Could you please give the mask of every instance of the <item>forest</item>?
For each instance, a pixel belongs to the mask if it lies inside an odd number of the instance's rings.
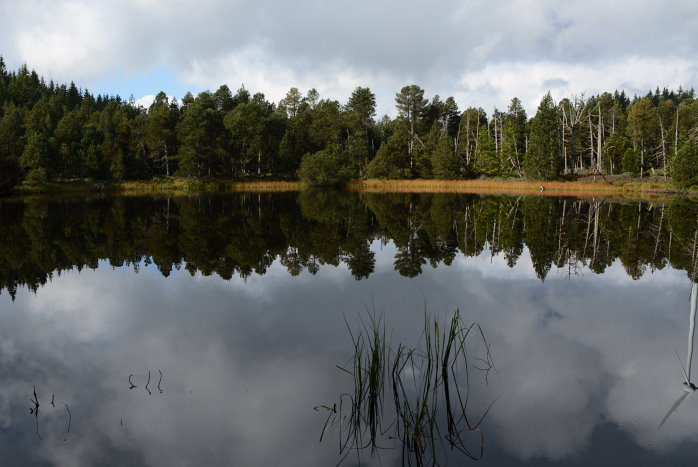
[[[268,101],[262,93],[251,94],[243,86],[234,93],[224,84],[214,92],[186,93],[179,101],[160,92],[148,109],[114,95],[94,95],[74,84],[47,82],[24,64],[16,71],[8,71],[0,55],[0,186],[24,179],[30,183],[73,180],[148,180],[169,177],[243,179],[261,178],[296,179],[321,186],[362,178],[420,179],[456,179],[491,177],[549,180],[577,174],[624,174],[631,177],[662,177],[685,189],[698,183],[698,103],[692,90],[655,89],[644,96],[628,97],[623,90],[595,95],[575,95],[555,102],[548,92],[530,119],[518,98],[514,97],[506,110],[470,107],[460,111],[453,97],[426,99],[424,89],[416,85],[404,86],[395,96],[397,116],[376,118],[376,96],[369,88],[357,87],[345,103],[321,97],[314,88],[303,94],[293,86],[278,103]]]

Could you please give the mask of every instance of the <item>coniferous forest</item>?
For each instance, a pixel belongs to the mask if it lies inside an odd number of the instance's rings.
[[[672,179],[680,188],[698,184],[698,105],[693,90],[656,90],[630,98],[623,92],[570,96],[556,103],[548,92],[533,116],[527,115],[519,99],[514,97],[506,109],[458,108],[454,98],[425,97],[425,91],[417,85],[404,86],[395,96],[397,118],[376,118],[376,98],[369,88],[357,87],[345,103],[322,98],[314,88],[303,94],[293,86],[279,103],[269,102],[262,93],[250,94],[243,86],[234,93],[226,85],[194,96],[190,92],[177,101],[160,92],[148,109],[136,105],[134,100],[123,101],[119,96],[95,95],[76,86],[46,81],[25,65],[9,72],[0,56],[0,183],[4,185],[23,179],[35,184],[51,180],[95,179],[100,180],[145,180],[168,177],[244,179],[258,177],[298,179],[315,184],[334,184],[357,178],[428,179],[459,179],[479,177],[522,177],[545,180],[576,174],[624,174],[634,177],[659,176]]]

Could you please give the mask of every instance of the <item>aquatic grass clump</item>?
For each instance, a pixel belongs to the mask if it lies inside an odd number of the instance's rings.
[[[330,411],[322,431],[320,441],[335,424],[339,425],[341,463],[353,449],[359,457],[361,450],[370,447],[372,456],[381,448],[395,447],[396,440],[402,452],[403,464],[414,465],[437,464],[449,456],[447,450],[456,451],[473,460],[481,458],[484,447],[484,436],[479,427],[486,416],[492,404],[474,421],[468,415],[470,372],[472,367],[487,375],[494,365],[483,331],[477,324],[465,325],[458,309],[442,331],[436,320],[425,311],[424,324],[418,347],[410,347],[399,342],[394,351],[386,341],[384,316],[368,313],[368,320],[360,320],[359,331],[353,331],[347,322],[354,349],[351,371],[337,367],[353,376],[354,385],[353,392],[340,395],[339,407],[320,406]],[[472,333],[478,336],[484,345],[484,355],[478,359],[468,356],[467,343]],[[383,399],[388,385],[394,404],[386,406]],[[473,442],[469,434],[476,434],[476,443]]]
[[[370,447],[373,455],[378,447],[377,442],[379,435],[384,433],[381,427],[384,404],[387,344],[383,317],[367,311],[367,320],[360,319],[358,332],[354,333],[345,316],[345,322],[351,338],[354,350],[351,371],[337,364],[337,368],[353,376],[354,385],[353,392],[340,395],[339,412],[335,404],[325,424],[320,441],[329,425],[340,419],[340,453],[345,456],[353,449],[363,449]],[[330,424],[333,413],[336,415]]]
[[[397,438],[401,441],[403,453],[403,463],[422,465],[434,463],[446,447],[458,450],[470,459],[477,460],[482,456],[484,447],[484,436],[479,428],[491,406],[486,409],[475,423],[468,418],[468,402],[470,378],[469,365],[485,372],[485,377],[494,364],[482,330],[478,324],[465,325],[460,315],[460,311],[456,310],[445,332],[441,332],[438,322],[425,312],[424,334],[419,347],[413,350],[399,345],[394,357],[391,375],[394,401],[397,413]],[[468,361],[466,341],[474,329],[479,334],[486,350],[485,357],[474,359],[485,364],[483,369]],[[469,439],[464,438],[466,433],[476,433],[479,442],[476,450],[470,447]]]

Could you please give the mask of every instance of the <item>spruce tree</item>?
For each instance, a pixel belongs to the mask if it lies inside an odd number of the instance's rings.
[[[432,158],[432,172],[435,179],[454,179],[458,177],[458,162],[454,150],[453,140],[447,133],[443,133],[440,137]]]
[[[524,165],[527,178],[537,180],[550,180],[556,178],[561,172],[562,167],[560,154],[561,150],[560,125],[556,107],[549,91],[543,98],[531,123],[530,139]]]

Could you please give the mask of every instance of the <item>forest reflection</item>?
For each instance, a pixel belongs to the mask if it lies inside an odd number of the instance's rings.
[[[99,260],[108,260],[112,266],[154,264],[165,277],[175,269],[184,268],[191,273],[216,274],[225,279],[265,273],[277,258],[292,276],[305,270],[316,275],[320,266],[345,264],[356,280],[370,277],[375,267],[375,255],[370,246],[376,239],[385,245],[392,241],[396,249],[393,268],[403,276],[416,277],[426,265],[451,264],[459,252],[468,257],[484,254],[502,255],[509,266],[514,267],[527,245],[536,275],[543,281],[553,266],[563,269],[570,277],[585,268],[600,274],[618,258],[631,278],[638,279],[648,270],[661,269],[668,265],[687,271],[696,271],[698,236],[698,202],[681,198],[658,202],[615,202],[599,199],[423,194],[360,194],[344,192],[309,191],[290,194],[241,194],[170,197],[122,197],[0,200],[0,291],[7,290],[13,298],[20,285],[35,290],[57,273],[75,268],[97,268]]]

